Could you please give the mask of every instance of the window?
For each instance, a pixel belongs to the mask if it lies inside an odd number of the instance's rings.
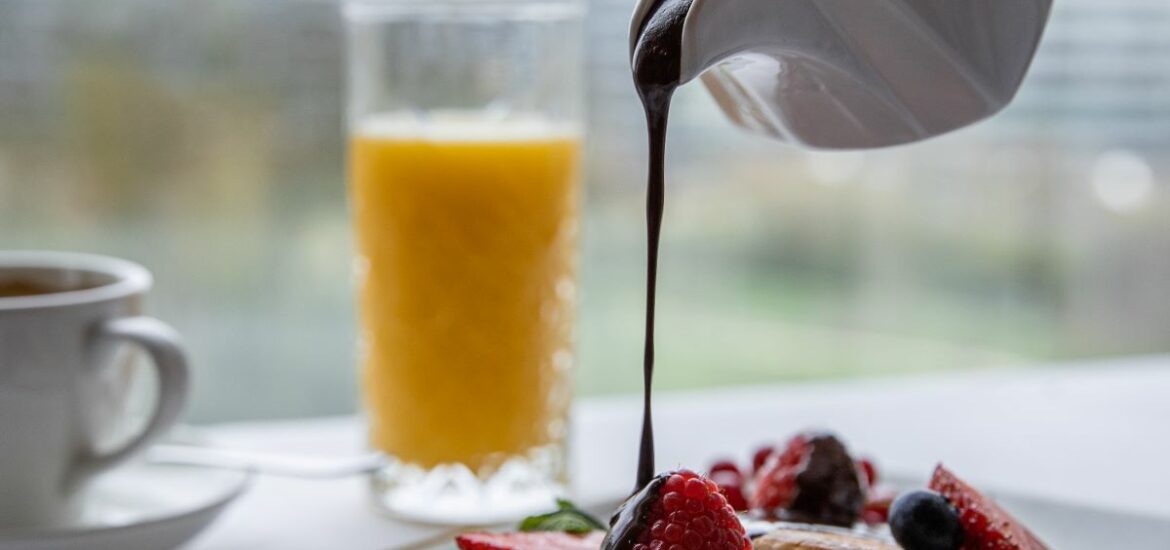
[[[993,120],[920,145],[860,153],[809,153],[741,134],[724,121],[700,87],[680,91],[672,126],[660,294],[658,386],[664,389],[1038,363],[1082,357],[1170,352],[1170,3],[1146,0],[1060,0],[1032,71],[1015,103]],[[334,2],[299,0],[109,0],[96,4],[58,0],[8,0],[0,5],[0,247],[84,250],[127,257],[148,265],[157,275],[150,310],[186,335],[197,375],[191,419],[198,421],[343,413],[356,409],[349,234],[344,182],[341,22]],[[579,337],[579,390],[587,395],[639,389],[645,233],[643,227],[644,127],[628,73],[626,31],[630,1],[593,0],[589,22],[589,155]]]

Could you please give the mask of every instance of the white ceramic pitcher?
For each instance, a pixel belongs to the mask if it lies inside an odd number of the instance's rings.
[[[999,111],[1013,98],[1028,68],[1047,20],[1052,0],[693,0],[684,22],[681,49],[681,82],[699,77],[723,111],[737,126],[810,148],[838,149],[880,147],[918,141],[974,123]],[[639,0],[632,22],[631,51],[637,39],[636,33],[657,0]]]

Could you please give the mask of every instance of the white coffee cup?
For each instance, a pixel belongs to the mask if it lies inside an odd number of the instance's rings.
[[[88,480],[129,458],[173,425],[184,406],[188,387],[187,365],[177,332],[162,322],[141,315],[141,301],[153,282],[150,273],[137,263],[100,256],[60,252],[0,251],[0,529],[62,525],[80,513],[80,495]],[[158,404],[143,430],[115,449],[102,449],[103,439],[122,423],[131,376],[115,358],[119,343],[130,343],[146,351],[158,371]]]

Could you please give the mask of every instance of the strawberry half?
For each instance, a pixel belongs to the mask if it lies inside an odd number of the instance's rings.
[[[781,452],[772,454],[756,474],[749,503],[751,509],[758,511],[767,517],[789,521],[813,523],[850,527],[860,518],[866,498],[865,482],[861,479],[863,475],[841,441],[831,434],[822,432],[804,432],[792,437]]]
[[[773,510],[786,508],[792,504],[798,494],[797,477],[807,466],[808,454],[808,443],[806,434],[798,434],[789,439],[782,452],[771,452],[757,469],[749,505],[752,509],[763,510]]]
[[[943,496],[958,510],[965,534],[962,550],[1048,550],[1046,546],[1030,531],[994,502],[964,482],[940,464],[935,469],[929,487]]]
[[[601,531],[596,531],[583,535],[577,535],[561,532],[519,532],[497,533],[474,533],[461,535],[456,538],[456,543],[461,550],[598,550],[604,537],[605,533]]]

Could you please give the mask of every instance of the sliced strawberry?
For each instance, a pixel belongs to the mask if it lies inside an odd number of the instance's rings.
[[[873,461],[868,458],[862,458],[857,460],[857,464],[864,474],[867,487],[874,487],[877,483],[879,479],[876,467]]]
[[[860,518],[865,501],[866,487],[861,478],[862,474],[842,442],[830,433],[809,431],[798,434],[790,439],[782,452],[771,455],[755,476],[749,507],[770,518],[850,527]]]
[[[742,478],[743,476],[738,466],[733,461],[727,460],[720,460],[711,465],[708,471],[708,475],[713,478],[718,474],[733,475],[738,478]]]
[[[461,550],[598,550],[604,537],[605,533],[601,531],[596,531],[583,535],[577,535],[561,532],[519,532],[497,533],[474,533],[461,535],[456,538],[456,543]]]
[[[797,434],[788,441],[783,451],[778,453],[773,451],[765,457],[763,464],[756,468],[753,493],[749,503],[752,509],[769,510],[787,508],[797,496],[797,475],[807,467],[808,453],[806,434]],[[757,455],[765,454],[762,449]]]
[[[867,525],[876,525],[885,524],[889,518],[890,509],[897,492],[890,487],[882,485],[870,489],[867,493],[867,500],[863,509],[861,518]]]
[[[1046,546],[1031,532],[997,504],[964,482],[940,464],[936,467],[929,487],[943,496],[958,510],[965,534],[962,550],[1048,550]]]
[[[763,465],[767,462],[770,457],[778,451],[774,447],[769,445],[760,447],[753,453],[752,462],[752,468],[751,473],[753,474],[759,471]]]

